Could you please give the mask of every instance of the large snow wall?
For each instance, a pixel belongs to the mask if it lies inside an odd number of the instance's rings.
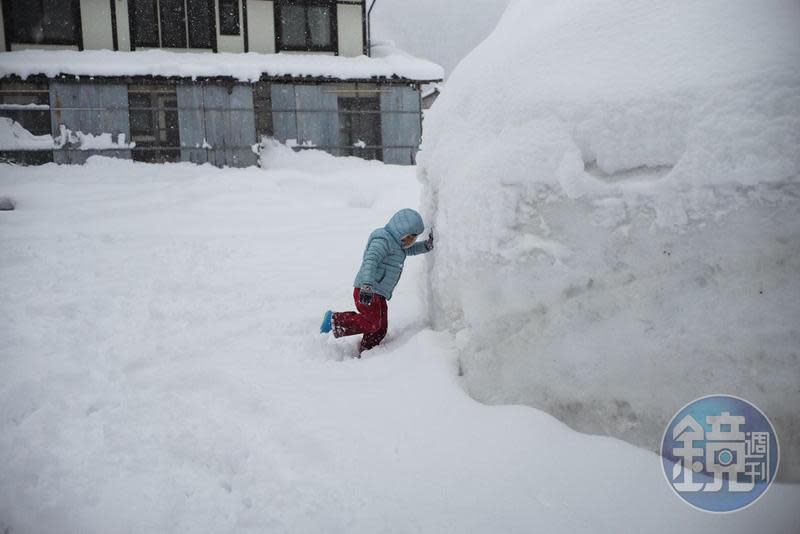
[[[456,330],[466,388],[476,398],[487,403],[523,403],[544,409],[581,431],[614,435],[656,451],[667,421],[684,404],[705,394],[726,393],[744,397],[765,411],[777,428],[782,450],[780,479],[800,481],[800,23],[800,3],[795,0],[516,0],[511,4],[492,35],[457,66],[444,93],[427,115],[419,169],[426,220],[432,221],[438,236],[436,253],[430,256],[430,308],[435,327]]]

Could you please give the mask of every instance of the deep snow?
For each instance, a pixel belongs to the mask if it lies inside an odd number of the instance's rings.
[[[668,419],[685,403],[710,393],[729,393],[757,404],[776,424],[782,452],[780,478],[800,480],[800,133],[800,4],[794,0],[606,0],[518,0],[512,3],[493,33],[454,70],[446,90],[426,116],[424,146],[419,160],[425,210],[442,240],[438,255],[432,261],[430,308],[435,327],[458,331],[467,387],[476,398],[491,403],[523,403],[542,408],[578,429],[617,436],[656,450]]]
[[[416,205],[419,194],[413,168],[274,149],[261,169],[220,169],[186,164],[149,165],[94,157],[84,166],[0,167],[0,194],[15,198],[18,210],[0,213],[0,485],[0,532],[26,533],[207,532],[671,532],[678,527],[695,532],[798,532],[800,487],[778,485],[754,506],[736,515],[716,516],[696,511],[680,501],[667,486],[656,455],[615,439],[578,434],[543,412],[524,406],[483,406],[466,395],[458,379],[457,339],[428,329],[424,297],[424,261],[411,257],[390,306],[389,333],[384,346],[355,361],[355,338],[334,340],[316,333],[323,310],[351,308],[351,283],[368,233],[400,207]],[[434,254],[439,260],[448,249],[442,237]]]

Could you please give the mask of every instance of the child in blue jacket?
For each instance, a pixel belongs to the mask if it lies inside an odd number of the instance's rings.
[[[432,231],[425,242],[414,243],[424,229],[423,220],[419,213],[412,209],[406,208],[395,213],[385,227],[374,230],[370,235],[364,251],[362,263],[354,282],[354,299],[357,311],[338,312],[326,311],[320,330],[323,334],[332,331],[335,337],[363,334],[360,346],[359,353],[370,349],[379,344],[386,334],[388,325],[387,309],[387,301],[391,299],[392,293],[400,278],[406,256],[426,253],[433,249],[433,236]]]

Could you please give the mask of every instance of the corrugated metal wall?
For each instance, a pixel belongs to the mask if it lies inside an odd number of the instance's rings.
[[[257,157],[250,148],[257,142],[253,101],[253,86],[246,84],[186,84],[176,86],[181,160],[223,166],[242,167],[257,164]],[[343,94],[352,99],[353,84],[296,84],[274,83],[270,88],[272,111],[273,136],[281,142],[293,140],[300,145],[312,145],[336,155],[352,153],[352,146],[342,147],[343,112],[339,109],[339,97]],[[69,83],[50,81],[51,126],[54,137],[61,135],[61,126],[72,131],[97,135],[109,132],[117,142],[119,134],[125,134],[125,142],[130,142],[130,123],[127,84],[88,82]],[[364,95],[380,95],[380,143],[384,162],[396,164],[414,164],[421,136],[420,100],[418,88],[408,85],[374,85],[362,91]],[[79,150],[77,146],[66,144],[62,149],[54,151],[54,161],[61,163],[82,163],[93,153],[131,159],[131,149],[97,150]]]
[[[337,155],[338,138],[339,124],[337,94],[324,85],[272,84],[273,123],[274,137],[284,143],[289,140],[294,140],[299,144],[311,143]]]
[[[52,132],[54,138],[60,136],[62,125],[73,132],[97,135],[111,132],[114,142],[118,140],[118,134],[125,134],[125,141],[130,142],[130,132],[127,85],[120,84],[68,83],[50,82],[50,97]],[[62,149],[54,151],[54,163],[84,163],[89,156],[97,154],[114,157],[131,158],[131,150],[76,150],[68,142]]]
[[[416,154],[421,140],[420,92],[411,86],[386,86],[381,93],[381,102],[382,120],[381,127],[383,148],[383,161],[387,163],[408,165],[415,163]],[[403,113],[384,113],[393,111]]]
[[[181,160],[199,163],[208,162],[218,166],[244,167],[256,164],[257,158],[250,147],[256,143],[252,88],[244,85],[225,86],[203,85],[182,85],[177,87],[176,94],[178,102],[178,116],[181,144]]]

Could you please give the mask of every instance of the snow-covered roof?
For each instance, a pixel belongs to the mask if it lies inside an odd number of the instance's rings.
[[[306,54],[214,53],[197,53],[156,50],[128,52],[101,50],[78,51],[62,50],[23,50],[0,54],[0,77],[14,75],[24,78],[35,75],[55,76],[64,75],[110,77],[119,76],[153,76],[194,78],[213,77],[231,77],[238,80],[252,82],[262,77],[300,77],[329,78],[335,80],[363,80],[377,78],[397,78],[415,81],[439,81],[445,76],[442,67],[426,60],[414,57],[392,47],[373,47],[373,56],[346,57]]]

